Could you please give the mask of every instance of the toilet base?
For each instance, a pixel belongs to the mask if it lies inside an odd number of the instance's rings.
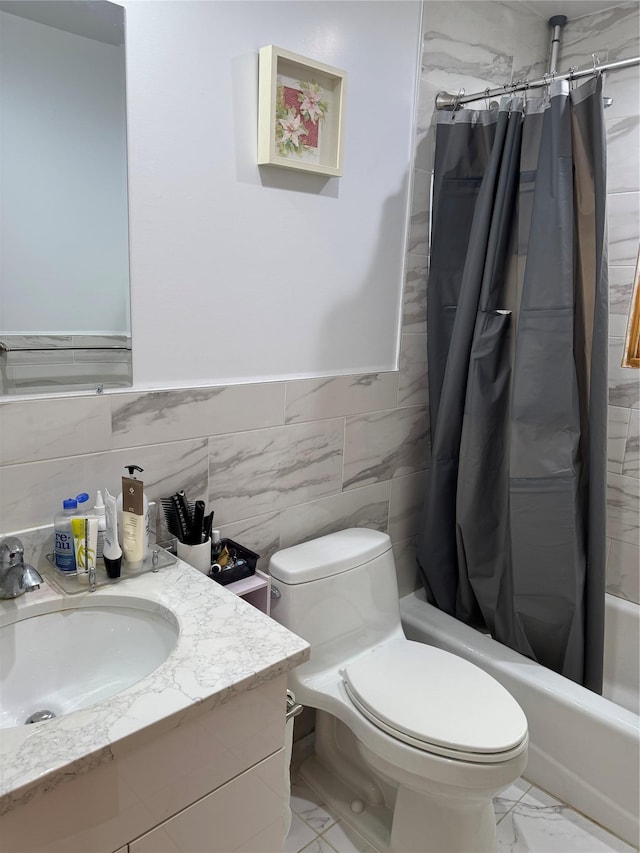
[[[391,838],[391,850],[400,853],[461,853],[496,853],[496,824],[492,801],[485,798],[457,800],[431,793],[428,797],[407,787],[400,786],[397,794]]]
[[[391,810],[384,805],[378,806],[365,803],[362,812],[352,810],[352,803],[362,803],[359,795],[326,769],[315,754],[304,761],[299,770],[300,776],[335,814],[381,853],[391,852],[391,831],[393,815]]]
[[[325,768],[315,754],[300,766],[300,776],[336,815],[381,853],[494,853],[496,842],[496,824],[492,802],[485,799],[458,801],[435,795],[427,797],[402,785],[398,788],[394,812],[388,807],[364,803],[357,794]],[[363,811],[353,811],[353,803],[364,805]]]

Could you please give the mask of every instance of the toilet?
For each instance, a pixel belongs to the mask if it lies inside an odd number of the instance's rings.
[[[276,552],[269,561],[273,589],[271,616],[311,644],[311,659],[289,673],[289,686],[299,703],[316,709],[315,752],[300,766],[300,775],[331,809],[378,850],[399,853],[493,853],[495,849],[495,820],[491,798],[521,775],[527,763],[528,734],[526,717],[517,702],[496,680],[476,666],[448,652],[406,639],[401,627],[395,566],[389,536],[376,530],[360,528],[341,531]]]

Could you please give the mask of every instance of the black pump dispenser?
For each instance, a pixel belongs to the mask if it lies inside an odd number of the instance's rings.
[[[124,468],[129,471],[129,476],[136,479],[135,473],[136,471],[141,473],[145,470],[137,465],[125,465]]]

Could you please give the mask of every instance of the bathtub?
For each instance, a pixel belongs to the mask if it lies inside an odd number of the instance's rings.
[[[426,603],[424,592],[420,590],[403,597],[400,602],[403,627],[408,638],[448,650],[478,665],[502,683],[518,701],[527,715],[530,734],[529,758],[525,778],[589,817],[636,847],[640,846],[639,814],[640,722],[638,715],[638,668],[639,607],[610,595],[606,595],[605,664],[605,691],[610,698],[604,698],[539,665]]]

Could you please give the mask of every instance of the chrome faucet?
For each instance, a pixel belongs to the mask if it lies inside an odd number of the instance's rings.
[[[13,536],[6,536],[0,543],[0,599],[11,599],[33,590],[38,589],[43,580],[38,571],[30,565],[24,563],[24,548],[20,539]]]

